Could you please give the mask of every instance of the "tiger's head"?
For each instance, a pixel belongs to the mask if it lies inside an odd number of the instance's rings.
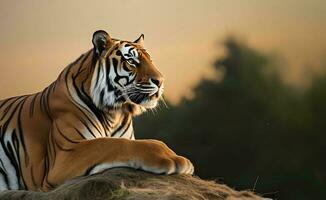
[[[90,92],[93,102],[98,108],[103,109],[110,107],[121,107],[123,104],[128,103],[141,106],[143,108],[154,108],[160,99],[164,89],[164,80],[162,75],[153,63],[149,55],[146,51],[144,45],[144,35],[141,35],[138,39],[132,42],[114,39],[110,37],[108,33],[102,30],[94,32],[92,41],[94,48],[95,67],[92,75]]]

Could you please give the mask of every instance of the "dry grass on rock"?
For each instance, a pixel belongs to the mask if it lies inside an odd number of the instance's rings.
[[[219,184],[212,181],[207,181],[194,177],[186,175],[156,175],[137,170],[122,168],[114,168],[101,173],[86,177],[79,177],[69,181],[50,192],[45,193],[43,192],[16,191],[7,191],[0,193],[0,200],[14,200],[18,199],[29,200],[59,200],[63,199],[72,200],[116,200],[120,199],[137,200],[151,200],[155,199],[168,200],[206,200],[210,199],[215,200],[260,200],[262,198],[248,191],[236,191],[225,185]]]

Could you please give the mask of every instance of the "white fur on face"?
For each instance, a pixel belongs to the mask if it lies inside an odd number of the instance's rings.
[[[116,55],[116,51],[108,53],[108,59],[104,58],[100,58],[96,63],[92,78],[91,85],[91,96],[95,105],[100,108],[108,106],[118,106],[122,104],[116,104],[116,98],[115,91],[110,91],[108,84],[109,83],[115,87],[115,90],[118,89],[122,91],[129,81],[134,79],[136,75],[135,73],[131,73],[124,70],[121,66],[122,62],[121,57]],[[121,43],[118,49],[121,51],[122,55],[125,59],[134,59],[135,62],[139,62],[138,54],[137,49],[133,46],[126,46],[127,43]],[[113,82],[117,76],[122,77],[118,79],[118,83]],[[109,74],[108,74],[106,66],[108,64],[110,67]],[[117,66],[114,66],[113,59],[117,60]],[[106,63],[107,59],[109,63]]]
[[[141,88],[143,84],[138,84],[134,82],[137,74],[132,71],[126,71],[122,66],[122,62],[128,62],[129,65],[137,67],[128,61],[132,58],[133,62],[139,63],[139,54],[136,47],[126,42],[122,42],[119,46],[117,50],[112,51],[108,57],[108,59],[102,57],[96,64],[92,79],[91,90],[91,95],[94,102],[99,108],[108,106],[112,106],[114,107],[122,105],[122,102],[118,103],[116,101],[117,97],[115,91],[115,90],[119,90],[123,93],[118,95],[124,95],[126,100],[130,100],[130,93],[124,91],[130,86]],[[163,86],[159,87],[150,80],[144,89],[140,89],[150,97],[158,92],[160,97],[163,92]],[[147,98],[139,104],[147,108],[152,108],[156,106],[158,101],[158,98]],[[110,91],[108,87],[109,82],[115,89]],[[108,63],[110,67],[109,74],[108,74],[106,66]],[[120,51],[122,55],[117,55],[116,52]]]
[[[106,79],[110,78],[107,76],[105,59],[101,59],[96,63],[94,72],[92,77],[91,86],[91,96],[95,105],[100,108],[107,106],[114,106],[115,104],[115,98],[114,89],[113,91],[109,91],[108,87],[109,87],[107,83],[112,81]]]
[[[138,64],[139,62],[139,55],[137,51],[137,50],[138,49],[133,46],[127,46],[126,48],[125,44],[124,44],[120,46],[119,50],[121,51],[122,55],[125,59],[134,59]]]
[[[110,56],[110,65],[112,69],[114,63],[112,61],[114,57],[118,62],[118,67],[116,67],[117,71],[116,73],[114,70],[110,70],[109,76],[110,80],[113,80],[117,77],[115,76],[125,77],[127,78],[121,78],[118,80],[118,84],[117,84],[113,82],[114,85],[118,88],[122,90],[129,82],[127,81],[133,80],[137,74],[126,71],[121,67],[122,63],[122,58],[121,56],[117,56],[115,52]],[[122,43],[118,49],[122,54],[123,58],[127,60],[129,59],[133,59],[134,61],[139,63],[139,55],[136,48],[133,46],[127,46],[125,45],[129,43]]]

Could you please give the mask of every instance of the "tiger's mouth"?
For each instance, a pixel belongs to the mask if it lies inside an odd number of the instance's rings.
[[[138,105],[140,105],[146,108],[152,108],[156,107],[161,96],[158,91],[156,93],[151,95],[147,93],[140,93],[136,95],[129,97],[129,100],[134,103]]]
[[[164,87],[159,87],[147,84],[133,84],[120,90],[121,94],[117,100],[122,100],[123,98],[125,102],[130,102],[144,107],[145,108],[153,108],[157,106],[160,99],[163,93],[164,89]]]
[[[153,108],[157,106],[160,99],[163,93],[163,87],[154,87],[146,85],[135,84],[133,87],[126,88],[122,91],[124,98],[127,102],[131,102],[138,105],[142,106],[145,108]]]

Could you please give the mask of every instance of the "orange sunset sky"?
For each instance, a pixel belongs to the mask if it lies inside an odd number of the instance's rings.
[[[145,33],[145,43],[156,64],[165,76],[166,82],[166,97],[176,103],[181,96],[189,94],[191,87],[204,76],[211,76],[210,66],[217,57],[223,53],[223,49],[217,44],[230,34],[239,36],[252,46],[266,52],[278,52],[286,61],[286,68],[282,69],[282,75],[285,81],[297,85],[301,85],[307,81],[307,73],[317,73],[326,63],[326,0],[280,0],[276,1],[258,0],[167,0],[163,1],[151,0],[122,0],[116,1],[106,0],[100,1],[78,0],[71,1],[63,0],[50,1],[46,0],[36,0],[22,1],[0,0],[0,98],[36,92],[42,89],[55,80],[61,70],[80,55],[92,47],[91,40],[92,33],[98,29],[106,29],[112,37],[130,40],[136,39],[141,33]]]

